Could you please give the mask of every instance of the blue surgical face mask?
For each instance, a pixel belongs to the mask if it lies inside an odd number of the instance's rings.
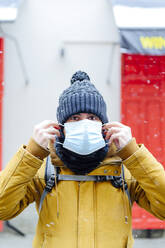
[[[104,147],[105,147],[106,144],[102,134],[102,123],[98,121],[92,121],[87,119],[79,121],[64,123],[65,137],[65,139],[63,144],[63,147],[71,151],[81,155],[87,155],[92,153]]]

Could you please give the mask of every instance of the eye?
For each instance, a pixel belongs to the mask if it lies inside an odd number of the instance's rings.
[[[93,120],[96,121],[94,120],[99,121],[99,118],[95,115],[89,115],[88,118],[89,120]]]
[[[69,120],[70,121],[79,121],[80,120],[80,116],[78,115],[74,115],[70,117]]]

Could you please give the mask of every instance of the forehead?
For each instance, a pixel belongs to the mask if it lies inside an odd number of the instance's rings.
[[[88,116],[92,116],[90,115],[97,116],[95,114],[91,113],[79,113],[71,115],[72,116],[78,115],[83,117]]]

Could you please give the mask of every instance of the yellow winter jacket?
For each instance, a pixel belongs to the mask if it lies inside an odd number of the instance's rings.
[[[109,182],[88,182],[60,181],[46,197],[43,203],[41,213],[40,211],[35,237],[33,243],[33,248],[85,248],[129,248],[133,247],[133,243],[131,221],[131,207],[126,193],[121,189],[116,188]],[[154,215],[161,220],[165,220],[165,173],[164,169],[144,146],[137,146],[134,139],[129,144],[116,155],[109,154],[97,169],[92,171],[89,175],[108,175],[119,176],[121,173],[121,161],[124,165],[125,169],[125,176],[130,194],[132,203],[135,201],[142,207]],[[16,216],[26,208],[31,203],[35,201],[37,212],[42,193],[45,186],[44,173],[45,175],[45,161],[38,158],[36,150],[31,153],[31,148],[22,146],[6,167],[0,174],[0,220],[7,220]],[[60,174],[74,174],[61,163],[60,166],[61,170]],[[41,158],[46,156],[42,154]]]

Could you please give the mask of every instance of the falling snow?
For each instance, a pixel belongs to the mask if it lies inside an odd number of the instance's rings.
[[[159,89],[159,86],[155,84],[153,86],[155,89]]]

